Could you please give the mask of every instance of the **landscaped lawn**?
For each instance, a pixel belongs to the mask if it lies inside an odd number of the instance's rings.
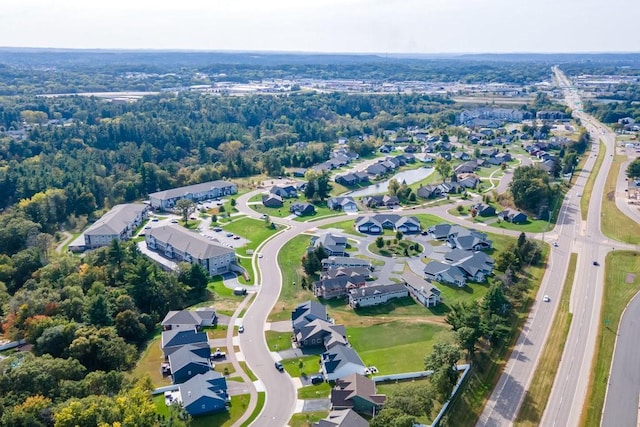
[[[351,327],[362,327],[387,322],[391,320],[399,320],[412,319],[416,318],[436,321],[442,318],[435,317],[441,315],[439,311],[434,311],[434,309],[428,309],[410,297],[394,299],[387,303],[376,306],[360,308],[356,310],[352,309],[348,304],[346,299],[341,299],[321,300],[320,302],[326,305],[328,313],[335,321],[335,323],[345,325],[348,329]]]
[[[221,276],[214,276],[208,284],[208,289],[215,293],[213,301],[209,301],[205,304],[215,306],[216,311],[225,314],[234,312],[237,307],[245,297],[243,296],[234,295],[232,289],[227,288],[224,284]]]
[[[549,223],[549,221],[528,219],[528,220],[522,223],[514,224],[510,222],[506,221],[494,221],[489,223],[488,225],[494,228],[499,228],[503,229],[520,231],[528,233],[537,233],[546,232],[552,229],[554,225],[554,222]]]
[[[224,224],[223,229],[227,232],[231,232],[248,240],[247,245],[243,248],[250,250],[256,250],[257,246],[265,240],[276,233],[280,229],[276,226],[273,228],[265,223],[265,221],[246,217],[239,220],[235,220],[227,224]]]
[[[265,403],[266,397],[266,393],[264,392],[258,392],[258,399],[257,404],[250,417],[243,423],[241,427],[247,427],[252,424],[254,420],[255,420],[262,410]]]
[[[268,347],[270,351],[280,351],[292,348],[292,341],[291,339],[292,333],[286,332],[266,331],[265,334]]]
[[[329,383],[325,382],[317,385],[311,385],[303,387],[298,390],[298,399],[316,399],[325,398],[329,397],[331,391],[331,387]]]
[[[304,375],[309,376],[316,374],[320,371],[320,363],[319,365],[320,355],[310,355],[298,358],[286,359],[281,361],[284,368],[292,378],[298,378]]]
[[[360,237],[364,235],[355,230],[354,225],[354,220],[346,220],[342,221],[319,227],[319,228],[324,229],[337,229],[341,230],[345,233]]]
[[[385,239],[385,245],[379,249],[375,242],[370,244],[368,248],[372,253],[387,257],[404,257],[409,256],[409,257],[421,255],[424,249],[421,245],[412,241],[402,240],[395,244],[393,243],[393,239]],[[418,249],[415,249],[416,245]],[[391,244],[386,244],[388,242]]]
[[[193,427],[207,427],[216,426],[225,427],[233,425],[245,412],[249,404],[250,398],[250,394],[245,394],[243,395],[231,396],[231,401],[229,411],[225,411],[225,412],[193,418],[190,425]]]
[[[617,333],[622,312],[629,302],[640,289],[640,253],[629,251],[615,251],[608,254],[606,258],[605,269],[605,283],[602,308],[598,328],[598,333],[594,358],[594,368],[591,375],[584,408],[580,425],[600,425],[601,417]]]
[[[605,145],[600,141],[598,150],[598,154],[592,170],[584,187],[580,202],[581,214],[582,220],[586,220],[591,197],[596,178],[599,173],[602,164],[607,153]],[[611,168],[610,177],[614,168],[615,170],[615,165]],[[591,152],[587,152],[586,156],[590,155]],[[603,198],[603,204],[606,198]]]
[[[327,417],[329,413],[328,411],[321,411],[319,412],[310,412],[298,413],[294,414],[288,424],[291,427],[311,427],[315,423]]]
[[[278,302],[274,307],[269,317],[269,321],[289,320],[291,312],[298,303],[314,297],[310,290],[303,290],[300,286],[304,272],[301,263],[301,258],[305,250],[309,246],[311,236],[303,234],[295,237],[289,241],[280,249],[278,257],[278,263],[281,269],[283,281],[282,288]]]
[[[396,321],[364,327],[351,327],[347,328],[348,339],[353,347],[367,366],[376,366],[382,375],[389,374],[419,371],[424,370],[424,358],[431,350],[435,343],[452,339],[452,334],[449,326],[423,322],[419,319]]]
[[[636,245],[640,243],[640,226],[637,222],[621,212],[616,206],[615,197],[617,179],[622,162],[626,160],[625,156],[616,155],[605,184],[604,196],[602,200],[602,210],[601,225],[603,234],[613,239]]]
[[[215,325],[202,328],[206,331],[209,338],[210,339],[226,338],[227,332],[227,325],[223,325],[217,324]]]

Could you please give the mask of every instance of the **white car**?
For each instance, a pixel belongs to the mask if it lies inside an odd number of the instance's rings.
[[[545,302],[550,302],[550,297],[548,295],[544,295],[543,300]]]

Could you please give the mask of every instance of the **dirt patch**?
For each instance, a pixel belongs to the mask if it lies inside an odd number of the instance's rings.
[[[611,191],[606,194],[606,197],[608,201],[614,201],[615,199],[615,191]]]
[[[625,283],[628,284],[632,284],[634,283],[636,278],[636,274],[632,273],[627,273],[625,277]]]

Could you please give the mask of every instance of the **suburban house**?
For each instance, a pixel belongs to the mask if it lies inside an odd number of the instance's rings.
[[[388,171],[389,173],[389,169],[385,167],[382,163],[376,163],[371,165],[366,168],[366,172],[370,175],[374,176],[375,177],[379,177],[385,175]]]
[[[385,229],[389,229],[407,234],[418,233],[422,229],[419,221],[416,217],[408,216],[403,216],[396,214],[376,214],[376,215],[360,217],[356,219],[355,226],[359,232],[369,234],[382,234]]]
[[[290,185],[286,186],[273,186],[270,190],[270,194],[274,194],[279,196],[283,198],[296,198],[298,195],[296,187],[292,186],[293,185]]]
[[[182,330],[177,328],[175,329],[162,331],[161,336],[161,346],[164,356],[167,357],[185,345],[192,345],[210,350],[208,343],[208,335],[204,332],[199,332],[194,329],[186,329]]]
[[[357,353],[353,348],[341,344],[337,344],[322,354],[321,359],[322,373],[327,381],[334,381],[355,373],[365,376],[367,368]]]
[[[386,400],[386,395],[376,393],[376,383],[367,377],[357,374],[352,374],[348,376],[337,380],[331,392],[331,408],[335,410],[342,409],[352,409],[359,413],[370,415],[374,415],[381,410]]]
[[[378,151],[381,153],[389,153],[394,150],[393,146],[386,144],[385,144],[381,146]]]
[[[527,221],[527,215],[519,211],[506,209],[498,214],[498,217],[505,221],[507,221],[515,224],[519,223],[523,223]]]
[[[305,168],[294,168],[290,170],[293,177],[304,177],[307,171],[307,169]]]
[[[331,323],[326,320],[316,319],[298,329],[294,336],[298,347],[321,346],[328,350],[337,345],[348,345],[346,330],[344,325],[336,325]]]
[[[230,400],[227,390],[227,385],[226,380],[221,373],[213,371],[208,371],[207,373],[196,375],[192,378],[184,383],[180,384],[179,389],[182,405],[187,412],[193,417],[227,410],[227,405]]]
[[[425,186],[420,186],[417,190],[417,196],[422,198],[427,199],[438,197],[442,195],[442,189],[437,185],[432,185],[430,184]]]
[[[494,260],[483,252],[477,252],[455,249],[444,255],[446,260],[451,263],[451,265],[459,267],[466,275],[468,280],[470,280],[481,283],[485,281],[487,276],[492,275],[494,264]]]
[[[315,214],[315,206],[309,203],[294,203],[290,206],[289,211],[297,216],[302,216],[311,215]]]
[[[472,206],[472,209],[476,209],[477,215],[484,217],[492,216],[496,214],[496,212],[495,208],[487,204],[479,203],[477,204]]]
[[[315,301],[310,300],[300,304],[292,312],[291,318],[292,320],[292,328],[295,334],[301,328],[310,322],[317,319],[325,320],[329,319],[327,313],[325,306]]]
[[[415,299],[427,308],[436,306],[442,301],[441,292],[438,288],[429,283],[424,286],[415,286],[407,282],[405,285],[409,291],[409,294]]]
[[[320,236],[311,238],[311,243],[314,248],[323,247],[329,256],[348,256],[347,249],[347,238],[343,236],[337,235],[330,233],[325,233]]]
[[[360,267],[364,268],[371,269],[371,262],[368,260],[359,258],[351,257],[346,257],[330,256],[321,261],[323,271],[332,268],[337,268],[341,267],[354,268]]]
[[[366,267],[333,267],[320,272],[319,279],[329,279],[338,277],[343,276],[351,276],[358,275],[363,276],[367,279],[371,279],[371,270]]]
[[[458,179],[457,184],[461,187],[465,188],[466,189],[475,189],[480,183],[480,179],[477,175],[473,174],[461,174],[457,177]]]
[[[455,152],[453,155],[454,158],[463,161],[467,161],[471,160],[471,156],[469,153],[461,151],[457,151],[459,152]]]
[[[276,194],[270,194],[268,195],[263,195],[262,198],[262,202],[265,207],[272,208],[280,208],[282,207],[284,202],[282,197]]]
[[[369,182],[369,174],[366,172],[354,172],[340,175],[335,178],[335,182],[347,186],[353,186],[360,183],[365,183]]]
[[[367,286],[356,289],[349,290],[349,304],[353,309],[384,304],[393,299],[399,298],[408,297],[409,293],[407,288],[402,284],[390,284],[386,285]]]
[[[131,238],[134,231],[148,216],[149,206],[142,204],[120,204],[115,206],[94,223],[83,233],[84,237],[84,249],[91,249],[108,245],[114,240],[122,241]]]
[[[187,230],[179,226],[170,224],[165,226],[156,227],[146,231],[145,241],[148,248],[157,252],[169,259],[174,259],[180,262],[184,261],[193,264],[197,263],[208,273],[213,276],[228,272],[236,262],[236,256],[234,250],[214,242],[196,233]]]
[[[358,208],[357,204],[352,197],[333,197],[327,200],[327,207],[332,210],[342,210],[345,212],[357,212]]]
[[[466,173],[471,173],[475,172],[478,168],[478,164],[475,160],[471,160],[469,161],[464,162],[466,163],[462,163],[454,168],[454,172],[457,174]]]
[[[186,344],[178,348],[168,356],[168,360],[174,385],[175,384],[180,384],[192,378],[196,375],[206,373],[212,370],[210,359],[211,352],[209,347],[204,347],[191,344]]]
[[[448,264],[436,261],[431,261],[424,268],[425,279],[429,281],[435,281],[452,284],[462,288],[466,286],[466,273],[458,267]]]
[[[334,277],[321,279],[313,283],[313,291],[315,296],[325,298],[323,299],[343,298],[348,297],[350,290],[363,287],[366,283],[367,276],[366,276],[354,273],[347,275],[341,275]]]
[[[442,223],[431,227],[427,230],[430,235],[437,240],[446,240],[447,244],[453,249],[457,248],[465,250],[474,250],[474,251],[492,248],[492,241],[487,239],[487,235],[478,231],[460,226],[446,223]]]
[[[197,202],[205,200],[217,198],[238,193],[236,185],[230,182],[221,180],[208,182],[176,188],[153,193],[149,194],[150,205],[155,209],[169,209],[173,208],[178,200],[187,199]]]
[[[350,409],[345,409],[343,410],[332,410],[327,417],[313,424],[314,427],[369,427],[369,422],[354,411]]]
[[[217,319],[215,309],[211,308],[200,308],[193,311],[191,310],[169,311],[163,320],[161,324],[164,330],[170,330],[174,328],[189,329],[199,329],[206,326],[211,326],[217,324]]]
[[[384,207],[391,208],[398,206],[400,202],[397,196],[381,195],[377,195],[375,196],[365,196],[362,200],[365,205],[370,208]]]

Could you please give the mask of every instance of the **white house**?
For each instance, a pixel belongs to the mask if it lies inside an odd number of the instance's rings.
[[[409,297],[409,290],[402,284],[391,284],[385,285],[367,286],[355,289],[351,289],[349,292],[349,305],[353,308],[359,308],[384,304],[393,299],[398,298]]]
[[[121,241],[131,238],[134,230],[148,217],[148,206],[141,204],[120,204],[115,206],[87,229],[84,233],[85,248],[90,249],[108,245],[115,239]]]

